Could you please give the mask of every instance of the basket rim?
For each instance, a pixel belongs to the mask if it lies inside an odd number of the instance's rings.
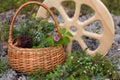
[[[52,50],[54,48],[60,48],[64,46],[62,45],[57,46],[53,46],[42,48],[23,48],[15,46],[13,43],[9,43],[9,41],[7,45],[8,45],[8,49],[10,47],[14,48],[12,49],[21,50],[31,51],[44,50],[49,50],[47,49]]]

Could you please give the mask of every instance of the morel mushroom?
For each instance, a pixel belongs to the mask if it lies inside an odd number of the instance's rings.
[[[31,48],[32,46],[32,44],[33,40],[31,36],[26,35],[22,35],[18,37],[15,41],[14,45],[18,47],[27,48]]]

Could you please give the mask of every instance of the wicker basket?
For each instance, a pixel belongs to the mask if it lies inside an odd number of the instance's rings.
[[[21,10],[21,9],[27,5],[32,4],[36,4],[41,6],[45,8],[49,13],[52,17],[55,23],[58,33],[60,34],[60,29],[58,25],[58,23],[55,17],[48,7],[47,7],[42,3],[34,1],[30,1],[26,3],[25,3],[21,6],[20,7],[16,12],[12,20],[10,27],[9,35],[8,46],[8,59],[10,66],[14,69],[19,72],[28,73],[29,73],[37,69],[37,70],[41,70],[42,68],[45,72],[49,72],[54,69],[56,68],[54,67],[58,64],[62,64],[64,62],[65,56],[64,50],[63,46],[52,47],[44,48],[33,49],[27,48],[22,48],[14,46],[12,38],[12,32],[14,23],[16,18],[18,14]]]

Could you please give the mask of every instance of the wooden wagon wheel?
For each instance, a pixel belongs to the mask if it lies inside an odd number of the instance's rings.
[[[45,0],[44,3],[45,4],[50,8],[55,8],[59,11],[61,16],[63,17],[64,21],[63,25],[61,26],[65,26],[67,30],[71,32],[74,36],[75,37],[71,38],[71,42],[68,44],[67,51],[70,52],[71,52],[72,40],[74,40],[78,41],[80,45],[82,48],[83,49],[87,48],[87,46],[82,38],[82,36],[86,36],[99,40],[100,43],[97,49],[93,51],[89,49],[88,48],[87,53],[91,55],[95,55],[96,53],[100,52],[105,56],[110,48],[113,40],[114,34],[114,24],[111,16],[107,9],[104,5],[100,0]],[[83,22],[81,22],[78,20],[80,13],[81,9],[81,5],[84,4],[85,4],[91,7],[95,12],[94,16]],[[103,28],[103,32],[102,34],[98,34],[90,32],[89,32],[84,29],[86,25],[88,25],[93,22],[95,21],[97,20],[101,21]],[[75,10],[74,16],[71,18],[67,15],[62,5],[63,4],[61,3],[65,1],[74,1],[76,5]],[[46,12],[43,8],[40,7],[37,14],[37,17],[41,17],[45,18],[47,17]],[[70,26],[75,26],[77,30],[76,32],[72,32],[70,28],[72,27]]]

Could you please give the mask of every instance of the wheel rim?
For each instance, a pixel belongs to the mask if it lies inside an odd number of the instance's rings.
[[[70,0],[45,0],[44,3],[45,4],[50,8],[54,7],[55,8],[59,11],[61,16],[63,17],[64,21],[65,22],[59,25],[61,26],[65,26],[66,29],[72,33],[74,37],[72,39],[71,37],[71,41],[68,45],[67,48],[67,52],[71,52],[72,44],[72,40],[75,40],[78,41],[83,50],[87,48],[87,46],[82,38],[82,36],[86,36],[97,39],[100,43],[97,49],[93,51],[89,49],[87,49],[87,53],[91,55],[95,55],[97,53],[102,53],[104,57],[105,56],[110,48],[113,41],[114,35],[114,24],[111,16],[107,9],[100,0],[71,0],[72,1],[74,1],[76,5],[74,16],[71,18],[67,15],[62,5],[60,4],[65,1],[69,1]],[[78,20],[80,13],[81,9],[81,5],[84,4],[85,4],[91,7],[95,12],[94,16],[93,16],[87,20],[83,22],[81,22]],[[103,32],[102,34],[98,34],[90,32],[89,32],[84,29],[86,25],[88,25],[95,21],[97,21],[97,20],[101,21],[103,28]],[[37,17],[41,17],[45,18],[47,17],[47,13],[44,9],[40,7],[37,14]],[[70,28],[72,27],[70,26],[75,26],[77,30],[76,32],[72,32]]]

